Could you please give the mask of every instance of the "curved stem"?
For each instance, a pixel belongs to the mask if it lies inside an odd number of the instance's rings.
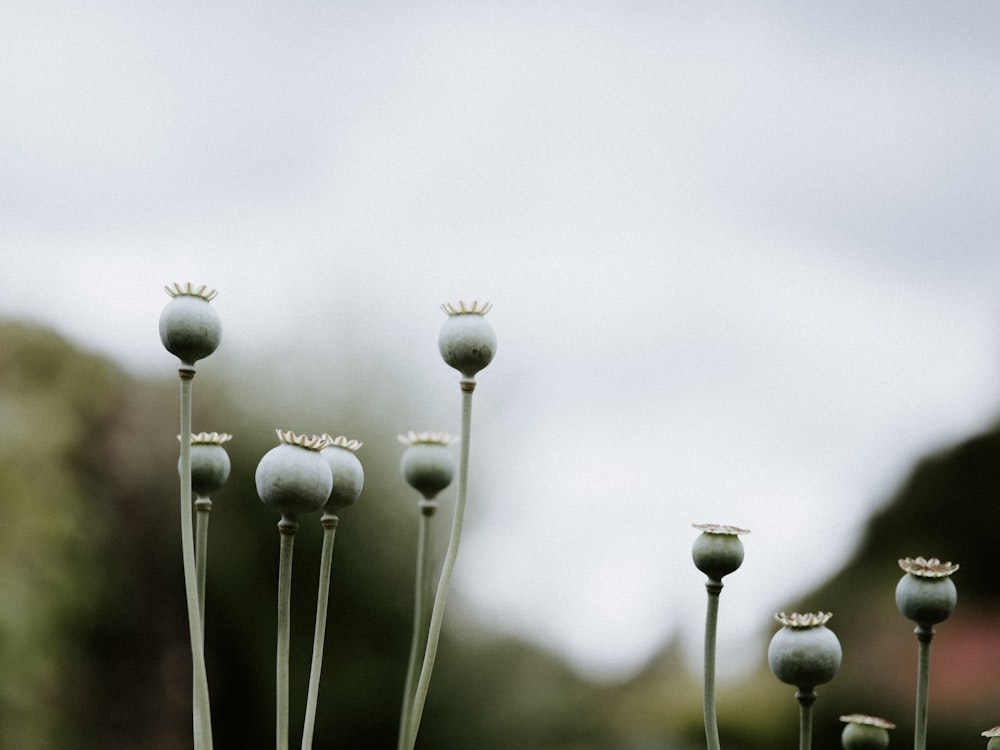
[[[289,716],[289,659],[290,627],[290,596],[294,535],[298,528],[298,524],[283,517],[278,525],[280,536],[277,627],[276,692],[276,750],[288,750]]]
[[[308,694],[301,750],[311,750],[314,732],[325,639],[330,581],[335,534],[339,521],[338,515],[324,513],[320,521],[324,529],[320,567],[316,617]]]
[[[466,502],[470,443],[472,395],[476,384],[474,379],[463,378],[460,382],[462,393],[462,416],[461,447],[457,496],[453,522],[447,550],[435,595],[428,631],[427,644],[415,692],[412,713],[405,750],[412,750],[415,745],[423,710],[426,700],[439,642],[447,596],[460,544]]]
[[[918,669],[915,720],[914,745],[915,750],[924,750],[926,745],[929,683],[930,643],[935,631],[931,626],[918,625],[915,631],[918,641]]]
[[[184,575],[190,639],[192,652],[193,682],[192,706],[195,750],[212,750],[212,733],[207,673],[205,666],[201,611],[196,579],[197,575],[195,556],[192,511],[191,460],[192,384],[195,373],[194,367],[180,367],[180,420],[181,448],[179,472],[180,476],[181,534]]]
[[[813,689],[800,689],[796,693],[796,697],[800,705],[800,737],[799,746],[800,750],[810,750],[812,737],[812,706],[817,695]]]
[[[720,750],[720,742],[717,724],[715,690],[717,624],[718,615],[719,599],[723,584],[718,581],[709,580],[705,583],[708,596],[706,617],[704,651],[704,720],[708,750]]]
[[[205,626],[205,600],[207,561],[208,531],[212,503],[210,499],[199,497],[194,502],[195,514],[195,540],[197,583],[200,617],[200,623],[203,635]]]
[[[397,750],[404,750],[408,737],[408,729],[411,721],[417,677],[421,662],[421,655],[426,648],[426,643],[428,624],[428,613],[431,596],[430,554],[430,537],[431,521],[437,506],[432,500],[422,500],[420,506],[421,510],[418,531],[417,560],[415,580],[413,628],[403,699]]]

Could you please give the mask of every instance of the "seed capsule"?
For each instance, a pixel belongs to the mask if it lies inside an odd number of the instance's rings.
[[[692,557],[696,567],[708,576],[711,581],[721,584],[721,579],[739,568],[744,558],[744,547],[738,535],[750,532],[746,530],[731,526],[711,524],[697,524],[693,527],[703,531],[695,540],[692,550]]]
[[[278,510],[286,521],[295,522],[299,514],[319,510],[329,499],[332,488],[332,474],[328,461],[319,453],[327,444],[326,438],[314,436],[309,438],[292,433],[276,430],[281,444],[270,450],[263,456],[256,469],[255,478],[258,495],[265,504]]]
[[[184,365],[192,367],[195,362],[208,356],[216,350],[221,340],[221,323],[217,313],[209,304],[217,295],[216,290],[209,290],[203,285],[195,289],[189,282],[185,285],[175,284],[164,289],[173,298],[160,313],[159,326],[161,341],[167,350],[179,358]]]
[[[829,613],[791,614],[780,613],[775,617],[784,626],[773,635],[768,648],[768,662],[777,679],[806,691],[832,680],[839,669],[842,657],[841,645],[836,635],[824,625],[833,616]]]
[[[449,316],[439,332],[439,348],[444,361],[450,366],[458,370],[465,377],[471,379],[482,369],[489,365],[495,354],[497,343],[494,331],[484,317],[492,308],[491,304],[474,302],[469,306],[460,301],[457,307],[450,304],[443,305],[442,310]]]
[[[191,469],[192,491],[199,497],[206,498],[225,485],[231,471],[231,461],[223,445],[233,437],[229,434],[212,432],[192,435],[191,454]]]
[[[936,558],[917,557],[899,560],[900,567],[906,572],[897,585],[895,592],[897,605],[902,614],[922,627],[928,628],[947,619],[954,610],[957,603],[957,590],[950,576],[959,569],[959,565],[948,562],[943,563]]]
[[[841,736],[842,747],[846,750],[885,750],[889,745],[889,730],[895,728],[895,724],[880,718],[859,714],[850,714],[852,715],[840,716],[840,720],[846,723]]]
[[[324,506],[324,510],[330,512],[352,505],[360,495],[364,482],[364,475],[361,463],[355,454],[356,450],[362,446],[361,442],[340,436],[333,438],[328,435],[323,435],[328,441],[328,445],[321,452],[330,467],[332,478],[332,488],[329,498]]]
[[[399,440],[407,446],[401,458],[400,468],[405,480],[427,500],[431,500],[450,484],[455,474],[455,461],[448,447],[455,439],[447,433],[436,433],[428,432],[416,433],[411,431],[406,435],[400,435]]]
[[[997,726],[981,733],[981,736],[988,737],[988,741],[987,750],[1000,750],[1000,726]]]

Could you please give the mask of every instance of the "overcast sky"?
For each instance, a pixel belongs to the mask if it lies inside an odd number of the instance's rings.
[[[704,589],[690,561],[691,523],[718,522],[748,527],[746,564],[725,587],[720,645],[738,653],[748,630],[840,566],[868,513],[885,499],[916,456],[990,424],[1000,402],[1000,189],[1000,52],[1000,5],[991,2],[683,3],[660,2],[348,3],[327,2],[60,2],[8,0],[0,11],[0,313],[39,319],[144,373],[169,365],[155,332],[165,284],[185,280],[217,287],[227,349],[236,357],[301,350],[321,357],[325,335],[407,363],[418,385],[444,378],[435,350],[441,302],[488,300],[499,343],[498,359],[481,376],[475,405],[480,495],[456,575],[461,591],[485,616],[556,649],[598,674],[625,674],[676,631],[699,647]]]

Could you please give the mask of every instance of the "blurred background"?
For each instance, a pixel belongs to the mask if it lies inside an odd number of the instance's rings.
[[[0,315],[4,316],[0,386],[0,539],[0,737],[5,747],[185,747],[190,683],[176,513],[176,366],[155,335],[165,284],[189,281],[219,289],[224,345],[198,369],[194,429],[232,432],[233,476],[213,509],[208,616],[209,663],[219,743],[263,748],[271,741],[276,523],[256,499],[252,471],[280,428],[359,438],[368,482],[360,503],[344,512],[335,551],[333,606],[318,747],[392,746],[407,645],[417,500],[398,476],[398,432],[458,429],[458,382],[435,352],[441,302],[489,300],[500,349],[476,392],[470,508],[442,656],[422,733],[425,748],[680,748],[701,743],[699,655],[705,592],[689,558],[695,522],[749,527],[746,562],[723,592],[720,643],[726,690],[719,711],[726,745],[752,747],[795,739],[795,700],[761,665],[776,609],[831,609],[846,651],[843,671],[817,701],[817,727],[836,733],[839,713],[880,713],[900,724],[893,743],[907,742],[916,644],[890,593],[903,555],[957,560],[960,607],[935,643],[930,743],[969,748],[992,725],[996,600],[987,557],[995,529],[998,378],[997,119],[997,7],[842,3],[824,10],[771,1],[738,8],[636,3],[397,4],[291,3],[14,3],[0,11]],[[296,558],[297,647],[308,651],[320,530],[304,527]]]

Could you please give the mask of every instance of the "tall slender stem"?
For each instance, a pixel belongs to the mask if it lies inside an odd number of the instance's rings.
[[[925,750],[926,744],[928,705],[930,653],[930,643],[935,632],[932,626],[919,625],[914,631],[918,640],[918,668],[915,719],[914,746],[915,750]]]
[[[717,626],[719,601],[720,595],[723,585],[720,581],[706,580],[707,603],[704,649],[704,720],[708,750],[720,750],[720,742],[717,723],[715,690]]]
[[[276,750],[289,750],[289,682],[290,604],[291,578],[294,537],[298,527],[297,523],[283,517],[278,526],[280,534],[277,629],[276,690]]]
[[[318,702],[318,696],[324,648],[331,572],[335,535],[339,520],[338,516],[324,512],[321,522],[324,531],[320,567],[316,617],[308,694],[302,741],[302,750],[311,750],[313,739]]]
[[[796,693],[796,697],[800,705],[800,734],[799,746],[800,750],[811,750],[812,730],[812,707],[816,697],[815,689],[799,689]]]
[[[209,522],[212,503],[209,498],[203,498],[199,496],[194,502],[195,514],[195,541],[197,584],[201,630],[204,635],[205,621],[205,603],[208,533]]]
[[[421,664],[421,656],[426,648],[429,606],[432,594],[431,589],[430,562],[430,539],[431,521],[438,505],[432,500],[422,500],[420,504],[420,517],[418,529],[417,562],[415,580],[413,630],[403,697],[398,744],[398,750],[404,750],[408,737],[408,729],[411,722],[417,677]]]
[[[195,556],[192,511],[191,462],[192,383],[195,373],[194,367],[184,366],[179,369],[180,381],[180,427],[181,443],[180,466],[180,503],[182,552],[189,630],[192,653],[193,681],[192,707],[195,750],[212,750],[212,732],[207,673],[205,665],[201,610],[196,580],[197,576]]]
[[[460,544],[466,501],[470,444],[472,395],[477,381],[471,378],[463,378],[460,382],[462,394],[462,423],[458,486],[454,517],[448,546],[434,600],[428,631],[427,644],[414,697],[413,707],[405,750],[412,750],[415,745],[423,710],[426,700],[439,642],[448,592]]]

